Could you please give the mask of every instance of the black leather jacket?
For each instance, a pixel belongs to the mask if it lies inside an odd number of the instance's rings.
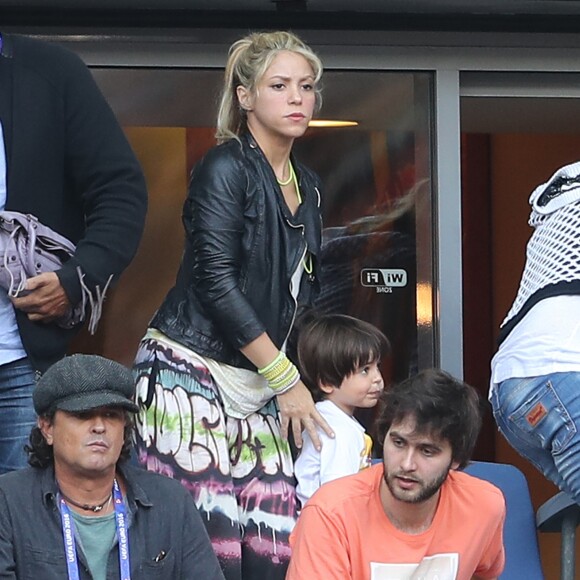
[[[255,368],[238,350],[265,332],[279,349],[290,333],[298,307],[312,304],[318,289],[318,261],[321,239],[319,180],[315,174],[292,158],[293,165],[298,177],[302,203],[293,217],[289,212],[271,167],[252,136],[245,133],[240,142],[231,140],[210,150],[193,170],[187,199],[184,206],[183,221],[186,233],[185,250],[175,284],[151,322],[151,326],[199,354],[241,368]],[[291,278],[307,250],[312,254],[313,274],[303,276],[297,302],[290,293]]]

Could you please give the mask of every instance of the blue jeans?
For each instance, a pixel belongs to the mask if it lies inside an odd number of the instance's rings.
[[[508,379],[496,387],[492,396],[492,405],[494,416],[500,430],[509,443],[525,458],[537,467],[543,474],[560,488],[572,495],[580,504],[580,435],[578,431],[578,425],[580,421],[580,372],[566,372],[551,374],[539,377]]]
[[[25,358],[0,366],[0,474],[27,466],[27,456],[24,450],[24,446],[28,441],[31,429],[36,423],[36,415],[33,408],[32,395],[35,383],[35,374],[28,360]]]

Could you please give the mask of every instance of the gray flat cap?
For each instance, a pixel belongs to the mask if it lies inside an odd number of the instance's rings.
[[[121,407],[131,412],[138,412],[138,407],[131,400],[135,391],[134,379],[128,368],[114,361],[96,355],[76,354],[62,359],[50,367],[39,380],[33,392],[33,401],[35,410],[38,415],[50,414],[58,409],[71,412],[87,411],[96,408],[110,406]]]

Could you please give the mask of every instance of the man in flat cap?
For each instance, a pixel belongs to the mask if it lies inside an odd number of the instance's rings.
[[[34,392],[33,399],[39,425],[32,430],[27,448],[29,467],[0,476],[0,578],[24,580],[89,579],[95,580],[184,579],[224,580],[203,524],[191,496],[177,481],[129,465],[127,461],[131,442],[131,414],[138,410],[132,400],[134,385],[130,371],[118,363],[98,356],[77,354],[60,360],[41,377]]]

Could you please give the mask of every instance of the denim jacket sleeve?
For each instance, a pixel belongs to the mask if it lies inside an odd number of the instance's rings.
[[[189,492],[177,481],[161,475],[148,472],[143,469],[124,464],[120,469],[129,487],[128,502],[130,513],[129,534],[131,564],[134,577],[140,580],[189,580],[198,578],[204,580],[225,580],[201,517]],[[110,578],[118,578],[118,543],[109,557]]]

